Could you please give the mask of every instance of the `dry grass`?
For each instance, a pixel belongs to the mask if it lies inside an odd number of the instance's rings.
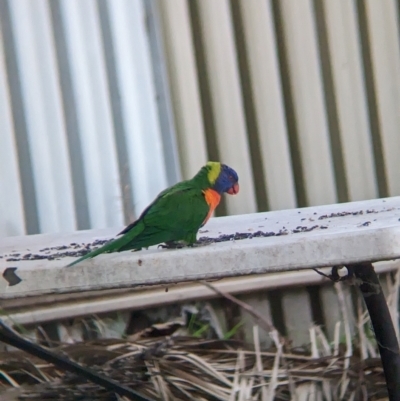
[[[57,351],[156,400],[171,401],[201,400],[220,401],[322,401],[361,400],[382,401],[387,399],[386,385],[376,345],[371,335],[368,317],[362,304],[358,305],[357,335],[351,339],[346,308],[343,300],[342,283],[336,286],[344,320],[337,323],[333,342],[329,342],[319,326],[310,327],[310,341],[307,353],[289,351],[286,340],[270,325],[270,333],[275,345],[267,352],[260,349],[258,326],[253,327],[254,346],[231,340],[205,340],[188,336],[186,329],[175,322],[155,325],[127,339],[107,339],[71,344],[60,345]],[[53,366],[19,351],[0,353],[0,400],[126,400],[72,374],[63,372]],[[399,273],[394,284],[390,284],[389,306],[394,318],[397,319]],[[249,307],[248,311],[263,328],[267,324]]]
[[[310,328],[311,354],[285,353],[276,333],[271,333],[276,345],[270,352],[261,352],[258,340],[258,326],[254,326],[254,349],[235,341],[205,340],[179,336],[175,333],[159,336],[159,327],[152,328],[129,340],[103,340],[87,343],[79,343],[60,346],[58,352],[66,354],[76,361],[91,367],[158,400],[219,400],[234,401],[257,400],[263,401],[282,400],[337,400],[380,399],[386,395],[385,383],[379,358],[362,359],[359,353],[346,357],[346,350],[339,343],[329,344],[319,327]],[[18,351],[0,354],[1,392],[10,387],[18,388],[19,400],[118,400],[116,396],[106,392],[94,384],[88,383],[69,373],[65,373],[42,361]],[[168,332],[168,325],[162,328]]]

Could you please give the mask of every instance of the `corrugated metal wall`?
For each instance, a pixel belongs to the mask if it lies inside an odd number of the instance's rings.
[[[191,175],[203,154],[229,162],[240,171],[245,190],[239,199],[229,199],[228,211],[234,213],[356,200],[400,194],[400,162],[396,154],[400,148],[400,77],[399,4],[394,0],[373,1],[337,0],[194,0],[160,1],[178,137],[183,166]]]
[[[379,196],[400,195],[400,55],[399,2],[395,0],[40,0],[0,0],[0,236],[119,226],[133,219],[160,190],[180,179],[192,176],[207,159],[219,159],[239,170],[242,190],[240,196],[228,198],[219,213],[242,213],[372,198]]]
[[[151,5],[141,1],[121,0],[0,0],[1,27],[0,76],[0,172],[0,236],[27,233],[69,231],[78,229],[120,226],[137,215],[160,190],[180,179],[172,119],[166,95],[165,68],[155,67],[156,63],[165,65],[160,50],[159,23],[155,20]]]

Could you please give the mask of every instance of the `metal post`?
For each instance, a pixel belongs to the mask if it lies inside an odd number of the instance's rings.
[[[390,401],[396,401],[400,400],[400,351],[398,342],[389,310],[376,273],[372,264],[368,262],[345,266],[349,269],[349,274],[354,274],[355,277],[360,280],[359,287],[368,310],[373,327],[380,354],[387,386]]]

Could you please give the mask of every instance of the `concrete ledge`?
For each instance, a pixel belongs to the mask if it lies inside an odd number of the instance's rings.
[[[366,261],[390,260],[400,258],[400,196],[384,199],[253,214],[212,219],[199,233],[199,237],[217,238],[222,235],[254,234],[260,231],[275,234],[270,236],[215,243],[200,247],[175,250],[165,250],[154,247],[140,252],[126,252],[102,255],[69,268],[64,267],[73,259],[64,257],[60,260],[25,260],[9,261],[11,254],[40,253],[40,249],[76,243],[89,243],[96,239],[108,239],[119,230],[93,230],[68,234],[41,235],[5,238],[0,246],[0,270],[5,277],[14,275],[22,281],[11,286],[4,277],[0,277],[0,298],[16,297],[54,293],[129,287],[210,279],[329,266]]]

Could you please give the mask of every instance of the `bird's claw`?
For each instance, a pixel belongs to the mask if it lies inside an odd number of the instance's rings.
[[[186,244],[178,241],[169,241],[158,245],[158,248],[167,249],[180,249],[184,247],[185,247]]]
[[[186,247],[191,247],[195,248],[205,246],[210,244],[208,243],[203,242],[187,243],[183,241],[171,241],[158,245],[158,248],[169,249],[180,249]]]

